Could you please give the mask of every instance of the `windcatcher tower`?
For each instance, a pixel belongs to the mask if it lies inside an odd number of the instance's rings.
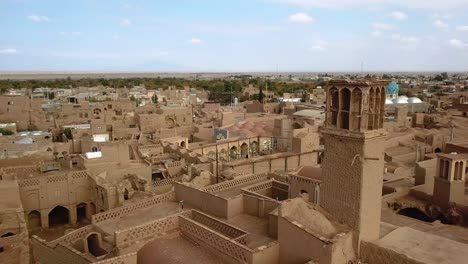
[[[384,166],[384,146],[386,134],[383,129],[386,88],[388,81],[357,81],[337,80],[329,82],[327,89],[327,102],[326,123],[321,131],[324,140],[325,150],[322,165],[322,195],[320,205],[340,221],[349,225],[355,231],[354,244],[355,249],[358,253],[361,240],[370,241],[378,239],[380,231],[381,202]]]
[[[451,203],[456,203],[460,204],[464,202],[465,190],[466,165],[468,158],[468,153],[461,154],[453,153],[451,154],[438,154],[436,176],[434,181],[433,198],[433,203],[439,206],[443,209],[448,209],[451,207]]]

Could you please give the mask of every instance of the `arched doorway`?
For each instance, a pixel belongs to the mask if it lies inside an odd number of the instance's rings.
[[[40,212],[36,211],[31,211],[28,215],[28,227],[31,229],[40,228],[41,226],[41,217]]]
[[[238,152],[237,151],[237,147],[233,146],[232,148],[231,146],[230,153],[230,157],[231,161],[233,159],[237,159]]]
[[[436,148],[434,152],[436,153],[440,153],[443,151],[439,148]]]
[[[181,141],[183,142],[180,142],[180,146],[184,148],[186,147],[186,145],[185,141]]]
[[[219,153],[219,159],[222,160],[227,160],[228,154],[227,156],[227,151],[226,149],[222,149]]]
[[[301,189],[300,194],[304,201],[309,201],[309,194],[306,190],[302,190]]]
[[[166,124],[167,128],[171,129],[175,127],[175,123],[174,119],[170,118],[166,118]]]
[[[216,153],[214,151],[210,151],[208,154],[208,157],[214,160],[216,159]]]
[[[249,158],[249,150],[248,145],[247,143],[243,143],[241,146],[241,157],[244,158]]]
[[[4,234],[0,237],[3,238],[11,236],[14,236],[14,234],[10,232]],[[0,247],[0,253],[3,252],[4,252],[4,247]]]
[[[89,253],[96,257],[102,256],[108,252],[101,248],[101,242],[99,238],[98,234],[94,233],[90,235],[89,235],[86,240],[87,240],[87,245]]]
[[[52,209],[48,215],[49,225],[51,227],[60,225],[64,225],[69,223],[69,210],[66,208],[62,206],[58,206],[53,209]]]
[[[76,206],[77,220],[79,222],[81,222],[87,220],[87,216],[86,211],[87,211],[87,207],[86,203],[81,203]]]
[[[258,152],[258,143],[256,141],[252,141],[254,142],[251,142],[250,147],[250,151],[252,156],[256,155]]]
[[[127,189],[125,189],[124,194],[124,200],[129,200],[129,193]]]

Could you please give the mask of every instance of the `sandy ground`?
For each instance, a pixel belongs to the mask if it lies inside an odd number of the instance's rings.
[[[265,245],[276,240],[268,236],[268,219],[260,218],[245,214],[241,214],[230,219],[227,222],[232,225],[250,233],[250,242],[246,246],[253,249],[257,248],[257,247]]]

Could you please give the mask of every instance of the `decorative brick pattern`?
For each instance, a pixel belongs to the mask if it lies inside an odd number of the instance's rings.
[[[19,187],[24,187],[35,186],[39,185],[40,181],[38,178],[32,178],[30,179],[20,180],[18,183]]]
[[[89,175],[87,171],[75,171],[77,172],[72,172],[71,174],[73,179],[84,179],[88,177]]]
[[[219,220],[200,212],[194,210],[192,214],[192,220],[204,225],[209,228],[215,230],[215,231],[220,233],[227,237],[232,238],[230,239],[237,238],[243,236],[247,233],[239,229],[227,224],[220,221]]]
[[[155,187],[159,187],[168,185],[172,185],[173,182],[174,184],[174,180],[170,179],[166,179],[162,180],[153,182],[153,186]]]
[[[268,173],[266,172],[261,172],[263,173],[258,173],[247,176],[238,177],[233,180],[223,182],[218,184],[212,185],[209,186],[204,188],[203,191],[210,193],[217,193],[243,185],[269,179],[268,178]]]
[[[93,263],[95,264],[125,264],[136,263],[137,261],[137,253],[135,252],[128,254],[111,258],[104,260],[96,262]]]
[[[47,181],[45,182],[50,183],[51,183],[63,181],[67,181],[68,178],[66,174],[60,174],[62,175],[57,175],[49,176],[47,177]]]
[[[273,182],[271,181],[269,181],[267,182],[261,183],[250,187],[248,188],[245,189],[252,192],[258,192],[260,191],[269,189],[273,187]]]
[[[27,176],[31,174],[35,173],[39,171],[37,166],[33,165],[29,166],[20,166],[3,168],[4,171],[8,174],[13,174],[21,177]]]
[[[87,226],[80,228],[69,233],[63,236],[58,239],[49,242],[49,244],[54,246],[58,244],[69,245],[71,245],[77,241],[77,240],[85,238],[87,234],[93,231],[95,231],[94,227],[91,225],[87,225]]]
[[[242,263],[251,263],[252,261],[254,251],[250,249],[236,241],[228,238],[223,235],[209,229],[199,224],[192,220],[185,217],[181,216],[179,220],[179,225],[181,230],[183,234],[191,238],[199,240]]]
[[[96,214],[92,216],[92,223],[95,224],[112,219],[119,218],[139,209],[147,208],[160,203],[172,201],[175,201],[176,198],[174,190],[170,192],[165,194],[152,197],[141,201],[137,203],[125,206],[110,210],[106,212]]]
[[[175,229],[179,228],[179,216],[183,216],[190,217],[193,211],[186,211],[181,213],[169,216],[165,218],[161,219],[124,230],[120,230],[115,232],[115,243],[118,248],[123,248],[130,244],[143,239],[155,236],[162,233]]]

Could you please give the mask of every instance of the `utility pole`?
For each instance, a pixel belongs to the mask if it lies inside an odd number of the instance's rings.
[[[218,145],[216,145],[216,183],[219,183],[219,160],[218,149]]]
[[[454,139],[454,133],[453,128],[454,130],[454,125],[451,125],[450,128],[450,140],[453,141]]]

